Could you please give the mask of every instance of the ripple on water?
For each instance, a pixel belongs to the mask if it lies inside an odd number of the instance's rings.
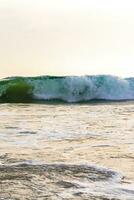
[[[118,200],[126,199],[133,200],[134,194],[134,190],[129,190],[122,188],[120,183],[122,176],[116,172],[111,170],[99,167],[86,165],[59,164],[41,164],[33,163],[30,161],[22,163],[7,165],[0,165],[0,184],[1,182],[0,196],[6,198],[10,195],[10,199],[21,198],[22,193],[27,194],[23,197],[29,199],[38,198],[42,199],[46,197],[53,200],[57,199],[110,199],[108,200],[114,199]]]

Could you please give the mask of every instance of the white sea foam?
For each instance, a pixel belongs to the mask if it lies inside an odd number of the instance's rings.
[[[83,76],[81,77],[72,77],[58,78],[50,79],[52,78],[44,79],[30,80],[30,81],[34,87],[34,98],[45,100],[57,99],[69,102],[73,102],[86,101],[95,99],[112,100],[129,100],[134,99],[134,90],[133,83],[134,85],[134,80],[124,79],[112,76]]]
[[[37,77],[31,77],[27,78],[23,77],[18,77],[7,79],[0,81],[0,96],[3,101],[16,101],[14,100],[21,101],[29,99],[33,100],[62,100],[66,102],[71,102],[88,101],[97,99],[98,100],[130,100],[134,99],[134,78],[130,78],[126,79],[108,75],[99,75],[97,76],[78,76],[56,77],[47,76]]]

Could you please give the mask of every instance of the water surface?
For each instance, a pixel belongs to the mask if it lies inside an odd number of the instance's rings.
[[[134,200],[134,102],[114,102],[104,103],[72,104],[0,104],[0,182],[0,198],[13,200],[18,199],[50,199],[54,200],[65,199],[84,199],[103,200],[105,199]]]

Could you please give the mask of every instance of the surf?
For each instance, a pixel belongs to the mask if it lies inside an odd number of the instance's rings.
[[[134,100],[134,78],[121,78],[116,76],[106,75],[98,75],[96,76],[60,76],[50,76],[28,77],[13,77],[2,79],[0,81],[0,102],[22,102],[49,101],[47,102],[56,100],[71,103],[96,100],[118,101],[123,100]]]

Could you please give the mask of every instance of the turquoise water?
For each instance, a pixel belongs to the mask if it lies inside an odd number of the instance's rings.
[[[0,102],[29,102],[50,101],[55,100],[62,101],[70,103],[71,102],[82,102],[94,100],[134,100],[134,78],[127,78],[125,79],[113,76],[107,75],[100,75],[96,76],[79,76],[55,77],[51,76],[29,77],[13,77],[0,80]]]

